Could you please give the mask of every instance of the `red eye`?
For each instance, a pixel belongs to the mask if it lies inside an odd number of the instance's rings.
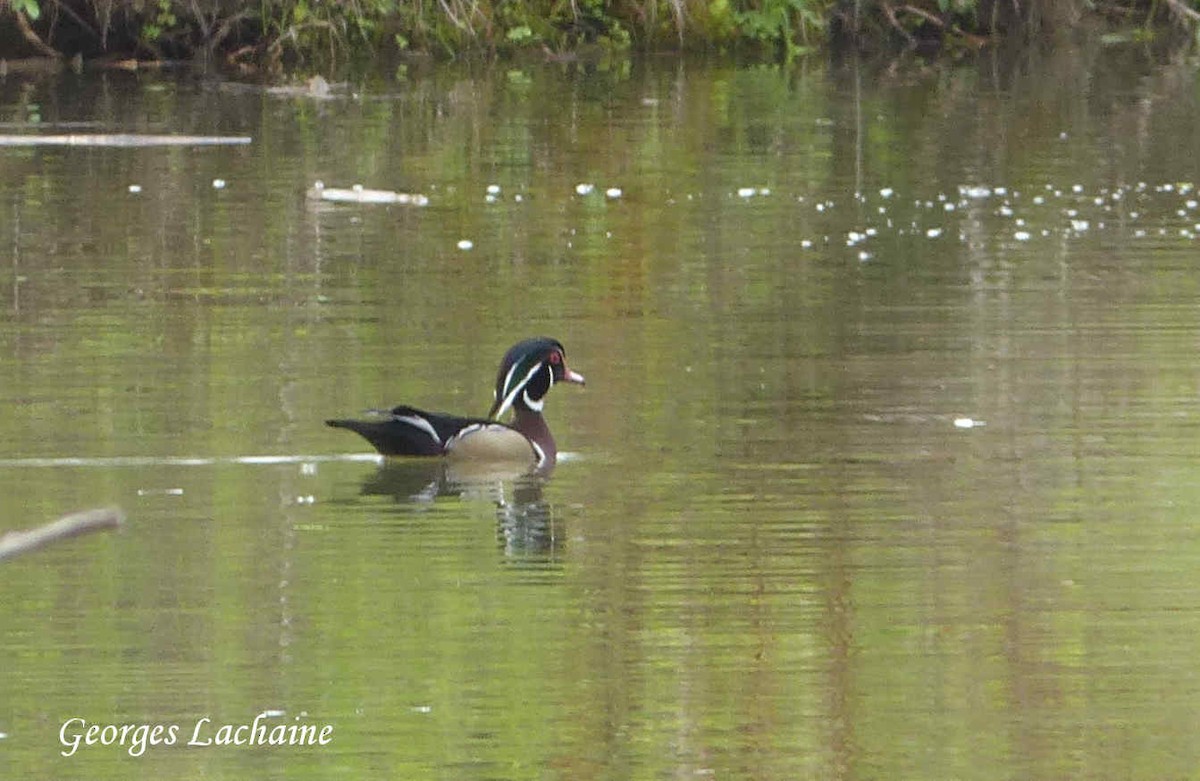
[[[562,362],[562,357],[561,353],[557,352],[552,352],[549,357],[550,363],[556,365]]]

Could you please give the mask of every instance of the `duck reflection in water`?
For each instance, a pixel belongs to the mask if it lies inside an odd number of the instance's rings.
[[[459,497],[465,500],[494,502],[496,510],[498,540],[507,556],[520,557],[534,556],[544,559],[561,552],[563,538],[555,523],[553,506],[543,498],[543,488],[552,469],[529,471],[511,471],[494,465],[457,463],[452,461],[404,459],[387,461],[362,484],[363,495],[389,496],[399,503],[425,504],[434,502],[438,496]]]

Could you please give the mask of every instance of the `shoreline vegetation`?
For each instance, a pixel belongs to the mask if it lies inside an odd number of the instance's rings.
[[[193,60],[250,71],[276,71],[290,66],[334,63],[398,55],[442,57],[534,54],[556,60],[634,51],[718,52],[786,60],[834,46],[872,51],[909,49],[947,54],[1010,42],[1052,41],[1081,27],[1101,28],[1112,41],[1146,41],[1180,34],[1195,40],[1200,30],[1200,0],[771,0],[262,0],[256,4],[227,0],[0,0],[0,67],[8,61],[39,58],[71,65],[133,68]]]

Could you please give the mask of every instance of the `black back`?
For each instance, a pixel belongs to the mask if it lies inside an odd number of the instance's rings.
[[[445,453],[445,444],[456,434],[467,426],[478,423],[487,423],[485,419],[456,416],[442,413],[429,413],[410,406],[396,406],[384,417],[377,420],[334,419],[325,421],[328,426],[351,430],[364,437],[383,455],[408,456],[435,456]]]

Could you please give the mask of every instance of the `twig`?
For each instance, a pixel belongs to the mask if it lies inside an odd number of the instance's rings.
[[[1172,13],[1180,17],[1184,17],[1194,23],[1200,21],[1200,13],[1188,7],[1178,0],[1166,0],[1168,7]]]
[[[217,11],[214,9],[212,22],[206,18],[203,11],[199,6],[196,0],[190,0],[192,14],[200,28],[201,38],[206,42],[210,40],[211,28],[213,23],[215,23]]]
[[[467,30],[467,26],[466,23],[458,18],[445,0],[439,0],[439,4],[453,25],[461,30]],[[572,7],[574,7],[574,0],[572,0]]]
[[[40,53],[46,56],[56,58],[61,58],[62,54],[50,46],[40,37],[30,24],[24,12],[14,9],[14,14],[19,31],[26,41]]]
[[[124,521],[124,514],[117,508],[104,508],[84,511],[65,516],[57,520],[33,529],[10,532],[0,537],[0,562],[18,555],[36,550],[52,543],[90,532],[119,528]]]
[[[910,4],[902,5],[902,10],[917,16],[939,28],[945,28],[945,22],[939,17],[923,9],[914,6]]]
[[[885,16],[894,29],[904,37],[910,46],[915,45],[915,39],[913,35],[903,28],[898,19],[892,6],[888,2],[883,2],[881,6]]]
[[[87,32],[96,40],[101,40],[101,35],[94,27],[85,20],[73,9],[61,0],[54,0],[54,5],[57,11],[59,11],[70,17],[79,27]]]
[[[682,46],[684,42],[684,33],[686,21],[683,0],[670,0],[670,5],[674,14],[679,44]]]
[[[249,11],[242,10],[225,19],[221,22],[220,27],[204,42],[211,50],[220,45],[227,36],[232,33],[236,25],[240,24],[244,19],[249,17]]]

